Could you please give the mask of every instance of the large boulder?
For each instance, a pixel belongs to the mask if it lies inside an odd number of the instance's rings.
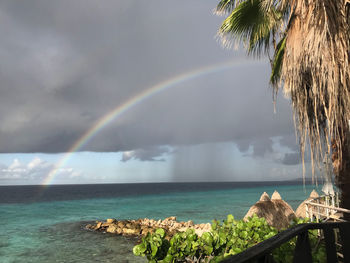
[[[113,224],[110,224],[106,230],[106,232],[111,233],[116,233],[118,228],[117,225]]]
[[[310,196],[299,205],[296,211],[296,213],[295,213],[298,218],[305,218],[306,216],[306,207],[305,202],[319,197],[318,193],[314,190],[310,193]]]
[[[273,195],[271,200],[265,192],[261,197],[260,200],[251,207],[246,215],[245,214],[244,221],[251,217],[255,214],[259,217],[265,218],[268,224],[278,229],[285,228],[289,226],[291,220],[292,220],[296,217],[294,212],[290,205],[283,200],[277,191]]]

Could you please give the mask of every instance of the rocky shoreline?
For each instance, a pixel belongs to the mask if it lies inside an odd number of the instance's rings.
[[[166,232],[166,236],[169,240],[176,232],[184,232],[188,229],[194,229],[197,235],[201,236],[205,232],[210,231],[211,227],[211,223],[203,224],[194,224],[192,220],[185,222],[177,222],[176,217],[172,216],[164,219],[165,220],[156,220],[147,218],[134,220],[124,220],[108,219],[105,221],[98,221],[94,224],[88,224],[85,228],[89,230],[126,236],[132,236],[141,237],[145,236],[149,233],[153,233],[157,228],[163,228]]]
[[[161,220],[156,220],[147,218],[134,220],[124,220],[108,219],[105,221],[98,221],[94,224],[88,224],[85,228],[89,230],[126,236],[132,236],[140,238],[147,235],[149,233],[153,233],[156,229],[161,228],[165,230],[166,234],[166,238],[170,239],[176,232],[184,232],[188,229],[194,229],[195,233],[200,236],[205,232],[209,232],[211,229],[211,224],[194,224],[192,220],[185,222],[177,222],[175,215]],[[305,201],[301,203],[295,213],[289,204],[283,200],[279,193],[276,190],[270,198],[266,192],[261,195],[260,200],[251,207],[243,219],[245,220],[255,214],[259,217],[264,217],[268,224],[280,230],[287,227],[293,219],[300,217],[305,217]],[[312,191],[308,200],[318,197],[317,191]]]

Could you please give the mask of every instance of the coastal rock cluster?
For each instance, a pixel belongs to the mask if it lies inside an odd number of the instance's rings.
[[[90,224],[86,225],[86,229],[105,233],[109,233],[127,236],[135,236],[140,237],[145,236],[149,233],[153,233],[157,228],[163,228],[166,232],[166,238],[170,239],[176,232],[184,232],[188,229],[194,229],[196,234],[200,236],[205,232],[211,231],[211,224],[194,224],[192,220],[185,222],[178,222],[174,216],[160,220],[148,219],[148,218],[133,220],[124,220],[108,219],[105,221],[98,221],[94,224]],[[291,221],[296,218],[306,216],[305,209],[305,201],[307,201],[318,197],[317,191],[312,191],[309,198],[300,204],[295,213],[292,208],[288,203],[283,200],[279,193],[276,190],[271,197],[265,192],[261,195],[260,200],[251,207],[246,215],[245,214],[244,221],[255,214],[259,217],[264,217],[268,224],[278,229],[282,229],[288,227]]]
[[[210,223],[204,224],[194,224],[192,220],[185,222],[177,222],[176,217],[169,217],[162,220],[156,220],[147,218],[134,220],[124,220],[108,219],[104,222],[105,221],[96,221],[96,224],[90,224],[86,225],[86,229],[102,232],[122,235],[127,236],[138,236],[140,237],[145,236],[149,233],[153,233],[157,228],[163,228],[166,232],[168,238],[172,237],[176,232],[185,232],[188,228],[194,229],[197,235],[201,236],[205,232],[210,231],[211,227]]]

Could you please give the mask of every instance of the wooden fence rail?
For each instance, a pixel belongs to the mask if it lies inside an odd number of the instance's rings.
[[[339,219],[344,216],[342,214],[346,213],[350,214],[350,210],[339,207],[339,199],[338,194],[334,194],[336,195],[329,195],[321,196],[311,200],[305,202],[306,210],[306,214],[305,216],[312,219],[316,218],[318,223],[321,219],[323,221],[331,219],[340,222],[345,220]],[[337,217],[334,215],[338,214],[338,216]]]

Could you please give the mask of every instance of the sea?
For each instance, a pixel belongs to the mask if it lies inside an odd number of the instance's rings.
[[[163,183],[72,185],[28,186],[0,186],[0,263],[32,262],[36,263],[65,262],[118,262],[122,263],[133,262],[147,262],[145,258],[133,256],[132,249],[138,240],[134,238],[119,236],[107,233],[100,233],[86,230],[84,226],[89,223],[109,218],[124,219],[153,218],[157,220],[176,215],[178,221],[185,221],[192,220],[196,223],[210,223],[213,219],[222,220],[229,214],[233,214],[236,219],[241,219],[265,191],[271,196],[274,190],[278,191],[282,197],[286,201],[295,209],[304,200],[308,197],[312,189],[320,190],[314,185],[297,182],[232,182],[210,183]]]

